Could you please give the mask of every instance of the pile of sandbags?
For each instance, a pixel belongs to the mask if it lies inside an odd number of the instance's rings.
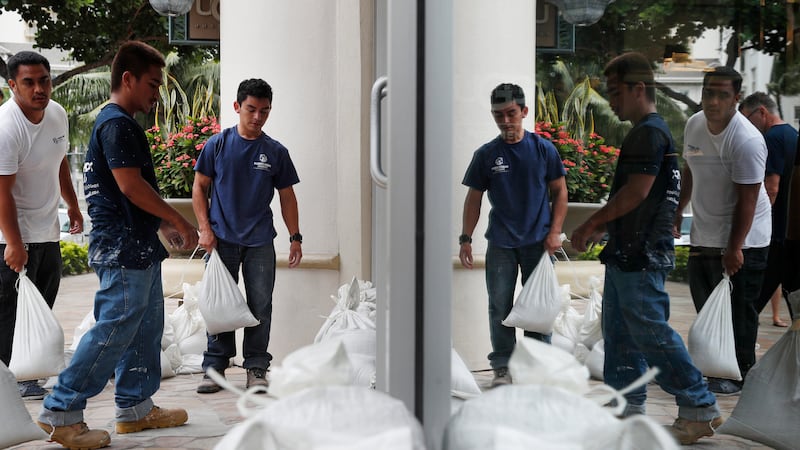
[[[180,374],[202,373],[202,366],[203,354],[207,347],[206,326],[198,306],[198,300],[195,286],[184,283],[183,288],[184,292],[182,304],[169,315],[165,310],[164,329],[161,342],[161,366],[162,378],[167,378]],[[76,328],[73,335],[73,340],[68,353],[72,354],[77,348],[82,337],[95,323],[94,313],[90,311]]]
[[[24,404],[19,392],[16,378],[4,363],[0,360],[0,402],[3,406],[0,410],[0,448],[7,448],[17,444],[34,440],[45,440],[48,436],[38,426],[34,424],[29,413]]]
[[[604,349],[601,324],[602,312],[602,296],[600,292],[601,280],[596,277],[590,277],[589,284],[589,295],[582,315],[574,306],[583,299],[571,299],[569,295],[565,296],[560,313],[556,318],[553,329],[552,344],[557,347],[575,356],[577,360],[586,365],[592,377],[598,380],[603,380]],[[569,286],[565,285],[568,293]]]
[[[517,344],[509,362],[509,368],[514,384],[497,387],[476,398],[466,401],[450,420],[446,428],[444,446],[445,450],[496,449],[508,450],[537,448],[624,449],[678,449],[677,444],[665,429],[650,418],[641,415],[621,420],[616,418],[626,406],[623,394],[605,385],[591,389],[588,382],[589,372],[574,356],[558,348],[530,338],[523,338]],[[635,383],[633,387],[645,384],[656,375],[653,370]],[[619,404],[613,408],[603,407],[612,399]]]

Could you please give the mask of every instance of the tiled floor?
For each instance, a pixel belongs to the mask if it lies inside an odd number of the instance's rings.
[[[165,407],[182,407],[188,410],[190,419],[187,425],[176,428],[121,435],[112,434],[112,448],[212,449],[229,427],[243,420],[237,409],[235,394],[224,391],[209,395],[200,395],[195,393],[196,386],[202,376],[195,374],[179,376],[163,380],[161,388],[155,397],[156,404]],[[72,332],[90,309],[97,282],[94,274],[64,278],[55,311],[65,331],[65,343],[72,343]],[[672,297],[671,325],[685,337],[695,315],[686,284],[669,283],[668,289]],[[85,419],[90,427],[113,430],[114,405],[113,398],[113,386],[110,382],[106,389],[98,396],[90,400]],[[669,424],[674,420],[677,410],[673,398],[654,385],[649,385],[647,406],[648,415],[660,423]],[[700,449],[767,449],[763,445],[731,436],[719,435],[711,439],[703,440],[691,448]],[[759,336],[759,356],[765,352],[787,329],[772,327],[768,307],[762,316],[762,325]],[[40,441],[35,441],[12,448],[18,449],[58,449],[61,445]],[[724,416],[729,415],[738,400],[738,396],[718,398],[719,404]],[[245,374],[241,368],[234,368],[227,371],[226,375],[235,385],[244,386]],[[476,379],[482,387],[486,387],[491,377],[490,371],[475,372]],[[27,401],[26,406],[34,419],[38,414],[41,401]],[[788,320],[788,314],[784,310],[783,318]]]

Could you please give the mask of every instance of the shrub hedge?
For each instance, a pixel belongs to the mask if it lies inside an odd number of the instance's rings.
[[[80,274],[90,272],[91,270],[88,264],[88,244],[79,244],[71,242],[61,241],[60,246],[63,265],[62,272],[62,276]]]

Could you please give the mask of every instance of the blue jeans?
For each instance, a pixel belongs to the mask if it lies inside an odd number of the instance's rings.
[[[60,284],[62,264],[59,242],[28,243],[28,262],[26,266],[26,275],[34,284],[40,292],[47,304],[52,308],[54,304]],[[6,244],[0,244],[0,360],[8,366],[11,356],[16,317],[17,301],[17,294],[16,283],[20,275],[8,267],[2,259]]]
[[[540,260],[545,249],[541,243],[525,247],[515,248],[500,248],[489,243],[486,255],[486,271],[485,275],[488,293],[488,304],[490,337],[493,350],[488,356],[492,369],[507,367],[509,359],[516,343],[516,329],[512,327],[507,327],[501,323],[508,315],[513,307],[516,282],[520,269],[522,274],[522,285],[526,281]],[[525,331],[524,335],[547,343],[551,343],[551,335]]]
[[[218,240],[217,251],[224,264],[233,277],[238,283],[239,267],[241,263],[247,303],[251,312],[261,323],[257,326],[245,328],[243,344],[243,367],[247,369],[254,368],[267,369],[273,357],[267,350],[270,336],[272,309],[272,298],[276,269],[276,257],[273,243],[259,247],[245,247],[220,240]],[[204,371],[211,366],[222,374],[229,365],[230,358],[236,356],[235,332],[231,331],[208,336],[208,343],[202,365]]]
[[[669,325],[669,297],[664,288],[667,270],[625,272],[610,263],[606,267],[602,311],[602,327],[605,348],[604,377],[605,383],[618,390],[628,386],[650,367],[657,367],[661,370],[655,379],[662,389],[676,397],[676,402],[679,407],[678,416],[691,421],[708,421],[720,415],[715,396],[710,392],[701,372],[695,367],[681,338]],[[646,396],[646,386],[642,386],[626,395],[630,410],[643,412]]]
[[[99,278],[100,286],[95,295],[94,310],[96,324],[83,335],[68,367],[59,374],[58,381],[44,401],[38,421],[55,426],[69,425],[83,421],[83,411],[86,407],[87,399],[101,393],[113,373],[115,377],[116,420],[120,422],[136,421],[149,413],[153,406],[151,396],[160,388],[161,372],[161,341],[164,323],[164,299],[162,290],[161,265],[159,261],[147,269],[140,270],[94,265],[93,268]]]
[[[737,360],[743,379],[756,361],[755,349],[758,327],[758,312],[755,305],[760,293],[770,247],[743,249],[744,261],[742,268],[730,278],[732,285],[731,293],[733,328]],[[722,249],[699,247],[693,247],[690,252],[687,267],[690,289],[696,311],[700,310],[713,290],[722,279],[723,270],[721,255]]]

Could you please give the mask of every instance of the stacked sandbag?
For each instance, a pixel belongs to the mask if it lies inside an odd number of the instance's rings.
[[[391,450],[424,450],[424,440],[420,424],[400,400],[395,399],[384,393],[367,388],[352,386],[325,386],[302,390],[270,404],[229,431],[214,449],[261,450],[303,450],[326,449],[370,450],[374,449]]]
[[[568,293],[559,314],[556,318],[552,340],[553,345],[575,356],[578,361],[587,365],[592,378],[603,381],[603,369],[604,351],[601,322],[602,318],[602,295],[600,291],[602,283],[599,278],[592,276],[589,280],[589,295],[587,299],[571,299]],[[575,306],[579,302],[586,302],[583,314],[579,313]],[[563,285],[562,290],[565,286],[569,290],[569,285]]]
[[[638,416],[622,420],[615,418],[624,408],[625,400],[621,393],[607,386],[590,388],[588,381],[588,370],[570,354],[558,348],[530,338],[523,338],[517,344],[509,362],[509,369],[515,382],[511,385],[500,386],[464,403],[452,417],[446,428],[444,449],[449,450],[492,449],[505,450],[541,448],[618,449],[631,450],[644,448],[653,449],[677,449],[677,444],[664,428],[646,416]],[[636,382],[636,386],[645,384],[656,375],[654,370]],[[619,403],[614,409],[602,407],[612,399]]]
[[[180,374],[202,373],[202,358],[207,346],[206,326],[198,307],[198,302],[194,286],[184,283],[184,294],[182,303],[171,315],[165,312],[164,323],[164,329],[161,341],[161,370],[162,378],[168,378]],[[85,334],[96,322],[94,314],[91,310],[85,316],[81,322],[75,329],[70,347],[70,354],[77,350],[80,341]]]

